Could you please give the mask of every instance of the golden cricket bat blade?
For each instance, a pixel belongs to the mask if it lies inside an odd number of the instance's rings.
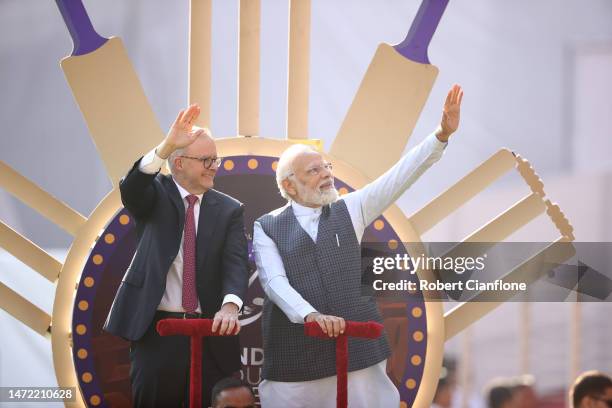
[[[84,117],[91,136],[99,152],[113,185],[128,171],[133,161],[158,143],[164,136],[120,38],[114,37],[107,39],[98,35],[95,31],[80,0],[55,0],[73,39],[74,47],[72,55],[63,59],[60,63],[75,99]]]
[[[427,55],[427,47],[449,0],[424,0],[421,5],[405,41],[395,46],[380,44],[372,60],[331,147],[330,154],[351,164],[372,180],[382,174],[400,158],[428,97],[438,73],[438,68],[430,64]]]

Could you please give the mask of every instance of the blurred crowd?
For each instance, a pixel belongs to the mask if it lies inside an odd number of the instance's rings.
[[[480,395],[466,396],[458,384],[457,377],[456,362],[452,359],[445,358],[436,392],[433,401],[432,408],[560,408],[568,406],[572,408],[612,408],[612,378],[607,374],[596,371],[587,371],[578,376],[569,390],[550,395],[542,396],[537,394],[535,386],[535,378],[530,375],[526,375],[515,377],[497,378],[489,382]]]

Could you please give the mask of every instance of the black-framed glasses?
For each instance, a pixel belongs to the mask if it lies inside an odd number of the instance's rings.
[[[206,169],[210,169],[214,163],[216,167],[219,167],[223,160],[223,158],[221,157],[196,157],[188,156],[180,155],[182,156],[178,156],[178,157],[196,160],[200,161]]]
[[[306,172],[309,176],[314,177],[318,176],[323,170],[323,169],[327,170],[331,172],[333,170],[333,166],[332,163],[326,162],[321,165],[315,166],[307,170],[306,171]],[[296,173],[292,173],[287,176],[292,176]]]

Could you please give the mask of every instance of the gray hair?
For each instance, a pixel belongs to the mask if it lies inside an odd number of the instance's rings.
[[[172,173],[174,173],[174,160],[178,157],[184,155],[185,150],[189,146],[182,148],[176,150],[171,153],[167,159],[169,168]],[[212,138],[210,130],[207,128],[201,128],[197,126],[193,126],[192,131],[196,131],[202,129],[204,130],[204,134],[203,132],[199,137],[204,137],[206,136]]]
[[[279,158],[276,170],[276,180],[279,191],[282,197],[289,201],[291,198],[281,183],[293,174],[294,171],[293,166],[293,162],[296,157],[304,153],[314,152],[318,152],[310,146],[303,144],[294,144],[284,151]]]

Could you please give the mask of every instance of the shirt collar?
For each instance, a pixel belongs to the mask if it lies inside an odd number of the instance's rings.
[[[291,205],[293,209],[295,217],[296,216],[302,216],[317,215],[321,214],[322,208],[322,207],[313,208],[305,206],[302,205],[295,202],[296,201],[291,201]]]
[[[177,187],[183,201],[185,201],[187,196],[191,195],[191,193],[190,193],[185,189],[172,177],[173,182],[174,182]],[[196,195],[198,198],[198,203],[201,203],[203,195],[203,193],[201,194]]]

